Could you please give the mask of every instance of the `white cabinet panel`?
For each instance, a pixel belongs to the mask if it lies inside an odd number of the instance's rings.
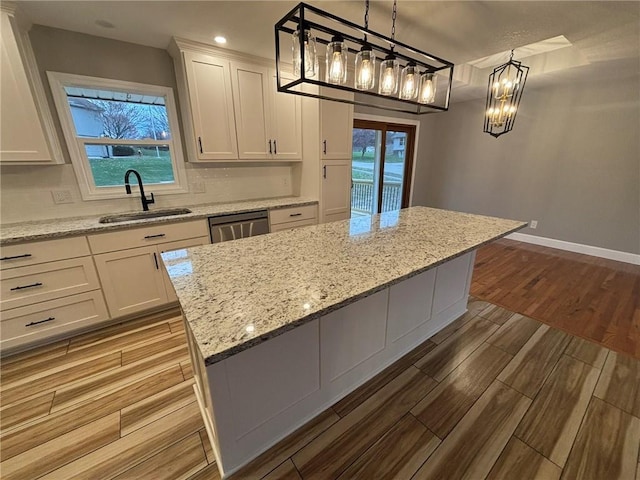
[[[226,370],[230,401],[232,406],[235,437],[237,441],[248,433],[319,389],[320,383],[318,322],[311,322],[229,358],[226,362]],[[255,395],[256,391],[261,393],[259,399]]]
[[[270,115],[268,99],[270,82],[268,69],[261,67],[232,62],[232,84],[234,92],[234,103],[236,115],[236,123],[239,159],[262,159],[269,158],[273,150],[273,141],[268,131],[268,122],[270,122]]]
[[[1,37],[0,78],[0,105],[2,105],[2,114],[0,118],[0,161],[4,164],[53,164],[58,163],[52,154],[43,121],[42,114],[47,113],[39,110],[32,88],[40,85],[33,85],[27,71],[28,64],[21,51],[19,43],[21,39],[19,30],[13,26],[13,16],[3,11],[1,15],[0,33]]]
[[[434,299],[432,311],[432,315],[435,316],[456,303],[464,300],[465,305],[468,292],[468,282],[471,276],[470,271],[473,265],[471,263],[474,257],[474,253],[468,253],[445,263],[437,267]]]
[[[42,241],[3,246],[0,250],[0,270],[3,270],[71,258],[90,255],[91,253],[86,237],[83,236]]]
[[[394,285],[390,289],[387,336],[388,343],[393,343],[415,330],[430,319],[435,277],[435,270],[431,270]]]
[[[229,61],[211,56],[193,53],[185,52],[186,73],[193,126],[195,138],[187,141],[196,141],[195,149],[198,160],[238,159],[238,155]]]
[[[336,161],[324,161],[322,166],[321,183],[321,223],[347,219],[351,216],[351,160],[338,160]]]
[[[300,96],[277,92],[277,78],[273,69],[271,73],[270,97],[271,101],[271,115],[270,134],[273,141],[273,157],[282,160],[294,160],[302,158],[302,123],[301,100]],[[283,78],[289,80],[293,78],[283,74]]]
[[[353,105],[334,101],[320,100],[321,152],[321,159],[331,159],[336,160],[352,158]],[[331,96],[338,96],[342,95],[346,98],[352,99],[354,94],[346,92],[341,93],[331,90]]]
[[[362,364],[385,348],[385,341],[388,291],[384,290],[322,317],[320,321],[322,376],[322,384],[333,382]],[[356,376],[361,378],[362,374]],[[372,370],[377,366],[373,365]]]
[[[165,304],[168,300],[159,264],[160,260],[156,246],[150,246],[96,255],[94,258],[111,317],[115,318]]]

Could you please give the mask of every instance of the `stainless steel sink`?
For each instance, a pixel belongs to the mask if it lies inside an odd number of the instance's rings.
[[[99,219],[99,223],[113,223],[154,218],[169,216],[183,215],[191,213],[191,210],[184,208],[177,208],[173,209],[168,209],[151,211],[127,213],[103,216]]]

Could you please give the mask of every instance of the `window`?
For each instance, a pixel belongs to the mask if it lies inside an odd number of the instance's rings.
[[[84,200],[122,197],[126,195],[123,187],[125,172],[129,169],[138,170],[145,185],[150,185],[155,193],[183,193],[188,191],[174,99],[172,88],[52,72],[48,72],[55,103]]]

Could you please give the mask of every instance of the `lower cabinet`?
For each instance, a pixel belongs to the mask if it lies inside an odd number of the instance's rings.
[[[152,308],[177,300],[175,293],[162,263],[161,254],[165,252],[209,243],[209,237],[200,237],[189,239],[95,255],[94,258],[111,318],[116,318]]]
[[[324,223],[341,220],[349,219],[351,215],[351,160],[327,160],[322,162],[321,183],[320,222]]]
[[[279,231],[317,224],[317,209],[316,205],[305,205],[307,206],[294,207],[270,210],[269,215],[270,231],[271,233]]]

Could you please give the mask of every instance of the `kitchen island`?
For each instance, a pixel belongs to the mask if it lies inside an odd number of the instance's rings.
[[[476,248],[484,244],[527,226],[521,222],[414,206],[404,210],[275,233],[236,241],[181,250],[162,256],[182,307],[196,383],[194,387],[221,474],[226,477],[237,469],[465,313]]]

